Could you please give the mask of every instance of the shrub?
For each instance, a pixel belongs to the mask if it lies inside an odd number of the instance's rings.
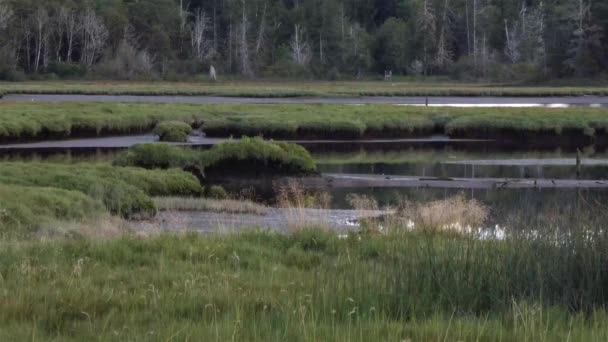
[[[168,121],[159,123],[155,128],[154,133],[159,136],[160,141],[173,142],[186,142],[189,135],[192,131],[192,127],[186,123],[179,121]]]
[[[85,66],[81,64],[69,63],[64,63],[58,62],[56,63],[52,63],[49,67],[49,72],[56,74],[60,78],[80,78],[85,76],[87,70]]]
[[[228,194],[224,188],[221,186],[215,185],[208,188],[206,195],[207,197],[215,199],[224,199],[228,198]]]

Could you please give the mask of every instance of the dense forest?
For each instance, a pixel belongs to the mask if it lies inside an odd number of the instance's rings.
[[[389,69],[395,75],[444,75],[460,79],[525,80],[542,80],[567,77],[605,76],[608,71],[608,1],[604,0],[88,0],[0,0],[0,79],[94,77],[124,79],[179,79],[205,74],[213,64],[220,76],[229,74],[247,78],[260,77],[355,78],[382,74]]]

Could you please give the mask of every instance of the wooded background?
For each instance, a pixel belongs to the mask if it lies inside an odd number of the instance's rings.
[[[210,65],[215,65],[220,75],[232,74],[248,78],[258,77],[355,78],[381,74],[390,69],[394,75],[445,75],[459,79],[479,79],[536,81],[565,77],[599,77],[608,71],[608,1],[602,0],[182,0],[0,0],[0,79],[18,80],[29,77],[74,78],[89,76],[117,79],[181,79],[207,72]]]

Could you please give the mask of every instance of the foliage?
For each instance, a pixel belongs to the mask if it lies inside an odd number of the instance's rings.
[[[159,123],[155,128],[154,133],[159,136],[160,141],[173,142],[186,142],[190,133],[192,132],[192,127],[186,123],[179,121],[167,121]]]
[[[228,194],[225,189],[222,186],[214,185],[208,188],[206,192],[206,197],[219,200],[227,199],[229,195]]]

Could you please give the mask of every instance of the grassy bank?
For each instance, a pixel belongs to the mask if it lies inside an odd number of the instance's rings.
[[[297,341],[337,340],[342,341],[418,340],[603,341],[608,338],[608,314],[605,310],[607,274],[601,271],[608,261],[608,239],[604,233],[593,233],[593,239],[586,239],[580,232],[557,244],[547,236],[535,238],[515,238],[503,241],[485,241],[453,234],[418,232],[357,236],[344,239],[328,232],[303,230],[292,235],[265,233],[206,236],[162,236],[148,239],[126,238],[103,242],[84,241],[3,243],[0,249],[0,306],[0,339],[5,340],[53,340],[76,341],[86,339],[109,340],[191,340],[224,341],[230,340]]]
[[[339,96],[505,96],[561,96],[608,95],[608,87],[602,86],[508,86],[497,84],[433,82],[382,82],[376,81],[354,82],[330,82],[316,81],[312,82],[248,81],[210,83],[166,82],[75,81],[50,81],[44,82],[0,83],[0,92],[18,94],[22,93],[33,94],[79,94],[112,95],[201,95],[255,97]]]
[[[608,110],[587,108],[552,109],[538,108],[429,108],[376,105],[355,106],[345,105],[203,105],[181,104],[93,103],[6,103],[0,103],[0,140],[37,140],[53,137],[88,136],[142,132],[150,132],[159,121],[176,120],[195,125],[202,124],[205,132],[210,136],[249,136],[262,135],[275,138],[338,138],[343,139],[408,137],[439,133],[444,133],[454,137],[505,139],[520,142],[530,140],[558,144],[573,139],[589,141],[604,137],[608,126]]]
[[[77,217],[64,217],[72,203],[82,198],[86,198],[83,202],[86,207],[91,207],[90,201],[96,200],[104,204],[106,209],[111,213],[128,217],[135,215],[149,216],[155,214],[156,208],[151,196],[191,196],[200,195],[203,190],[195,177],[180,170],[148,170],[137,168],[120,168],[107,165],[79,164],[31,163],[0,163],[0,184],[25,187],[32,192],[48,193],[44,201],[34,196],[25,196],[22,201],[16,201],[6,209],[6,219],[31,228],[36,226],[36,210],[55,210],[57,219],[79,218]],[[9,195],[3,201],[12,201]],[[67,190],[62,193],[59,189]]]
[[[278,175],[288,175],[292,176],[316,174],[316,164],[307,150],[297,144],[264,140],[259,137],[243,137],[240,141],[228,141],[215,145],[211,149],[203,151],[187,148],[162,144],[142,144],[134,146],[118,156],[114,162],[115,165],[140,167],[149,169],[177,167],[197,173],[203,178],[208,176],[213,177],[270,177]]]

